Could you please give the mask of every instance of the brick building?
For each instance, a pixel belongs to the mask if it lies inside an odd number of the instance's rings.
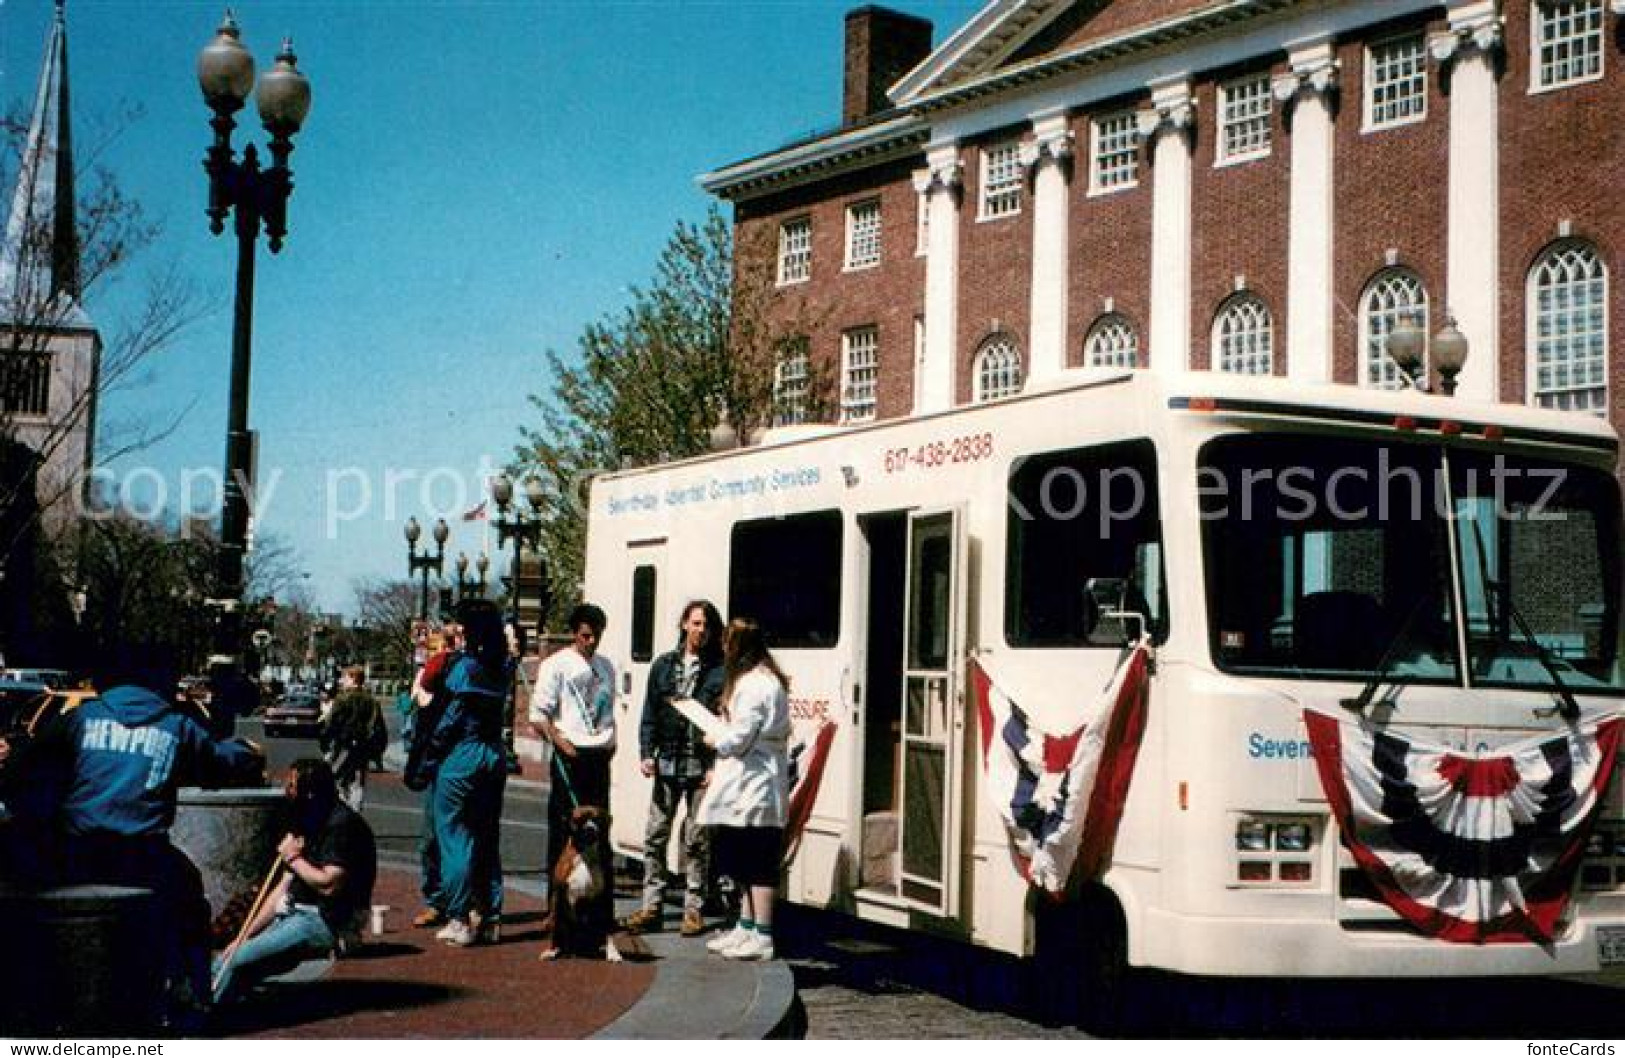
[[[1451,315],[1471,345],[1461,395],[1622,415],[1625,403],[1610,378],[1625,300],[1610,291],[1625,236],[1625,138],[1616,133],[1625,107],[1625,0],[1386,0],[1382,3],[1281,0],[993,0],[933,49],[929,22],[871,6],[847,14],[842,126],[704,175],[703,186],[734,205],[738,246],[766,246],[780,303],[815,324],[780,360],[781,418],[797,420],[797,388],[820,373],[839,382],[835,403],[842,421],[895,417],[998,396],[1073,366],[1130,364],[1155,370],[1218,369],[1360,385],[1399,385],[1382,343],[1397,319],[1412,315],[1430,335]]]

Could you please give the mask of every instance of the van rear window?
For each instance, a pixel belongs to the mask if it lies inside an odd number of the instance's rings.
[[[825,511],[808,514],[738,523],[733,527],[730,545],[729,617],[750,617],[760,624],[772,646],[787,648],[833,648],[839,636],[843,522],[839,511]]]

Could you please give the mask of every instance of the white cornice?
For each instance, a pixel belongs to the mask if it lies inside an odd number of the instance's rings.
[[[770,184],[777,188],[814,178],[821,172],[860,159],[872,162],[886,160],[918,151],[924,142],[927,130],[923,120],[913,115],[904,115],[875,124],[800,144],[701,175],[697,183],[708,193],[727,198],[751,197],[751,193]]]

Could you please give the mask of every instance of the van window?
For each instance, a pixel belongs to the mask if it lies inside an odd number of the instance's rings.
[[[1009,484],[1005,616],[1005,635],[1009,646],[1050,648],[1121,645],[1111,637],[1088,637],[1096,605],[1088,590],[1090,580],[1113,579],[1127,583],[1123,598],[1126,608],[1146,615],[1153,638],[1161,642],[1168,626],[1154,445],[1147,439],[1030,455],[1013,466]]]
[[[730,554],[729,617],[748,617],[758,621],[774,648],[826,648],[835,646],[839,633],[843,521],[839,511],[826,511],[781,518],[769,518],[736,524],[732,530]]]
[[[635,568],[633,573],[632,594],[631,659],[636,663],[646,663],[652,659],[654,650],[657,571],[653,565],[643,565]]]

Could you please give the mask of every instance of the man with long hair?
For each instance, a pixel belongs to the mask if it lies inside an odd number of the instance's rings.
[[[304,961],[333,954],[344,937],[358,933],[361,921],[370,908],[377,867],[376,843],[368,823],[339,798],[332,771],[326,760],[311,758],[295,761],[283,786],[288,805],[289,828],[276,849],[283,869],[274,889],[239,939],[215,961],[214,998],[217,1005],[245,987],[289,970]]]
[[[682,613],[677,647],[659,656],[651,666],[639,730],[641,774],[653,780],[644,847],[645,864],[642,906],[623,923],[630,932],[651,932],[663,928],[661,908],[666,882],[666,859],[673,821],[679,806],[686,806],[683,840],[686,880],[681,935],[694,936],[703,931],[702,907],[709,856],[709,831],[694,820],[699,798],[711,779],[714,754],[703,742],[700,732],[671,705],[675,699],[695,699],[715,713],[719,705],[723,682],[721,617],[713,604],[705,600],[688,602]]]

